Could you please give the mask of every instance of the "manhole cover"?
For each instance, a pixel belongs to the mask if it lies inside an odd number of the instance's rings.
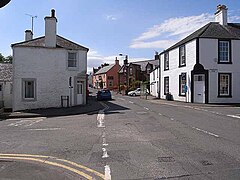
[[[158,157],[158,162],[174,162],[175,161],[173,157]]]
[[[214,164],[206,160],[204,160],[199,162],[204,166],[207,166],[212,165]]]

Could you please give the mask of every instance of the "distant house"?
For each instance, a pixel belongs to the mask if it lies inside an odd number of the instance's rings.
[[[116,57],[115,64],[109,64],[111,65],[106,64],[101,66],[97,69],[94,69],[93,80],[93,87],[99,89],[104,88],[108,89],[113,90],[118,88],[118,80],[119,82],[118,73],[118,72],[120,68],[119,61]]]
[[[239,80],[240,72],[240,63],[239,59],[240,55],[240,23],[227,23],[227,7],[224,5],[219,5],[215,14],[215,22],[211,22],[202,27],[191,34],[174,45],[168,48],[160,54],[161,64],[161,75],[159,76],[161,85],[160,93],[162,98],[166,98],[166,95],[170,94],[174,100],[199,103],[240,103],[240,78]]]
[[[0,63],[0,108],[2,108],[7,109],[12,108],[12,71],[13,67],[12,64],[2,63]]]
[[[160,75],[160,67],[158,66],[154,68],[150,74],[150,93],[152,96],[159,97],[160,95],[160,86],[161,84],[159,83]]]
[[[25,41],[16,44],[12,44],[13,54],[13,110],[15,111],[19,110],[40,108],[57,107],[61,107],[63,100],[65,104],[67,98],[70,106],[85,104],[86,102],[86,85],[87,78],[86,74],[87,70],[87,53],[89,49],[62,37],[56,34],[57,30],[57,20],[53,9],[50,17],[45,17],[45,36],[33,39],[32,40],[33,35],[31,31],[27,29],[25,36]]]
[[[135,89],[136,83],[137,82],[147,82],[149,85],[150,79],[150,72],[159,64],[159,60],[155,59],[156,60],[149,60],[133,62],[128,63],[128,59],[125,59],[123,64],[119,71],[119,76],[120,80],[119,82],[120,86],[125,86],[127,91],[128,90]]]

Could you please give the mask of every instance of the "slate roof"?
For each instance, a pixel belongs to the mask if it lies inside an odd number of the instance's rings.
[[[89,49],[85,47],[73,42],[58,35],[56,37],[56,47],[60,48],[76,50],[83,50],[88,51]],[[19,43],[12,44],[12,47],[16,46],[27,47],[45,47],[45,36],[41,36],[43,37],[36,38],[28,41],[24,41]]]
[[[110,64],[112,65],[105,66],[96,72],[95,75],[101,74],[105,74],[106,73],[113,67],[114,67],[115,64]]]
[[[146,69],[147,64],[152,64],[153,66],[154,67],[158,65],[159,61],[160,60],[147,60],[143,61],[131,62],[132,64],[136,64],[141,66],[141,71],[145,71]]]
[[[13,71],[13,65],[11,64],[4,63],[0,63],[0,81],[7,81],[11,82],[12,81]]]
[[[240,39],[240,23],[229,23],[226,25],[222,25],[217,22],[211,22],[207,24],[194,32],[188,36],[172,46],[161,53],[161,54],[165,52],[176,48],[194,39],[199,38],[205,38],[224,39]]]

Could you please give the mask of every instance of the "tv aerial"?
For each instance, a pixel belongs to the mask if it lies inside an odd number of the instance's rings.
[[[37,18],[36,14],[35,16],[30,14],[24,14],[26,15],[30,17],[31,17],[31,22],[32,30],[31,28],[32,32],[33,34],[34,24],[34,18]]]

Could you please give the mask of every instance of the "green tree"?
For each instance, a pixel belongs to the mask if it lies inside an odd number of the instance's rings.
[[[0,63],[3,63],[5,58],[4,57],[0,52]]]
[[[10,55],[5,58],[5,63],[11,63],[12,64],[13,57]]]

